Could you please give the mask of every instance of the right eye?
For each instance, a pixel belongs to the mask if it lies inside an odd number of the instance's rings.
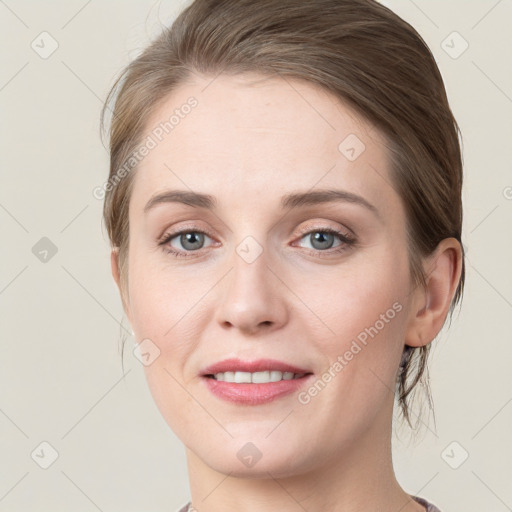
[[[166,233],[159,244],[163,247],[166,252],[173,254],[178,257],[187,257],[187,253],[195,252],[202,249],[206,238],[210,238],[206,233],[196,230],[182,230],[171,233]]]

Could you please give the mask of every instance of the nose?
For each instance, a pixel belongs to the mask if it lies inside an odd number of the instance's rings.
[[[264,251],[253,261],[248,260],[235,252],[232,259],[232,269],[225,278],[224,283],[219,289],[218,304],[216,311],[216,319],[223,329],[236,329],[245,334],[253,335],[262,332],[269,332],[281,328],[288,320],[290,310],[287,289],[282,279],[278,278],[279,273],[276,268],[270,268]]]

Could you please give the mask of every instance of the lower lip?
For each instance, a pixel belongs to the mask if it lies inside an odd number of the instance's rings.
[[[222,399],[231,402],[250,405],[256,405],[270,402],[276,399],[297,391],[308,381],[312,374],[309,374],[305,376],[297,379],[283,380],[276,382],[252,384],[244,383],[240,384],[229,382],[219,381],[209,377],[203,377],[207,387],[213,394]]]

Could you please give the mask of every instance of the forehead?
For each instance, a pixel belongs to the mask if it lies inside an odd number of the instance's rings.
[[[181,85],[166,97],[153,112],[146,124],[144,140],[153,140],[152,148],[138,165],[133,201],[141,201],[166,188],[182,188],[232,198],[234,193],[255,197],[278,197],[291,190],[310,189],[315,186],[343,188],[362,195],[375,204],[397,201],[396,194],[390,186],[388,157],[383,136],[348,106],[320,87],[303,81],[279,77],[266,78],[253,74],[210,77],[197,75],[192,82]]]

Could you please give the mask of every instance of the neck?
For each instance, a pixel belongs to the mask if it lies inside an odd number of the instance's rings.
[[[330,458],[320,457],[320,461],[311,464],[307,471],[277,478],[271,469],[257,478],[248,478],[221,473],[208,466],[190,450],[186,451],[193,508],[199,512],[268,512],[277,510],[318,512],[328,510],[335,512],[354,512],[364,510],[371,510],[411,512],[424,512],[424,508],[412,499],[398,484],[392,466],[391,441],[391,422],[387,414],[385,418],[377,419],[371,428],[357,438],[350,439],[340,452],[332,448]]]

